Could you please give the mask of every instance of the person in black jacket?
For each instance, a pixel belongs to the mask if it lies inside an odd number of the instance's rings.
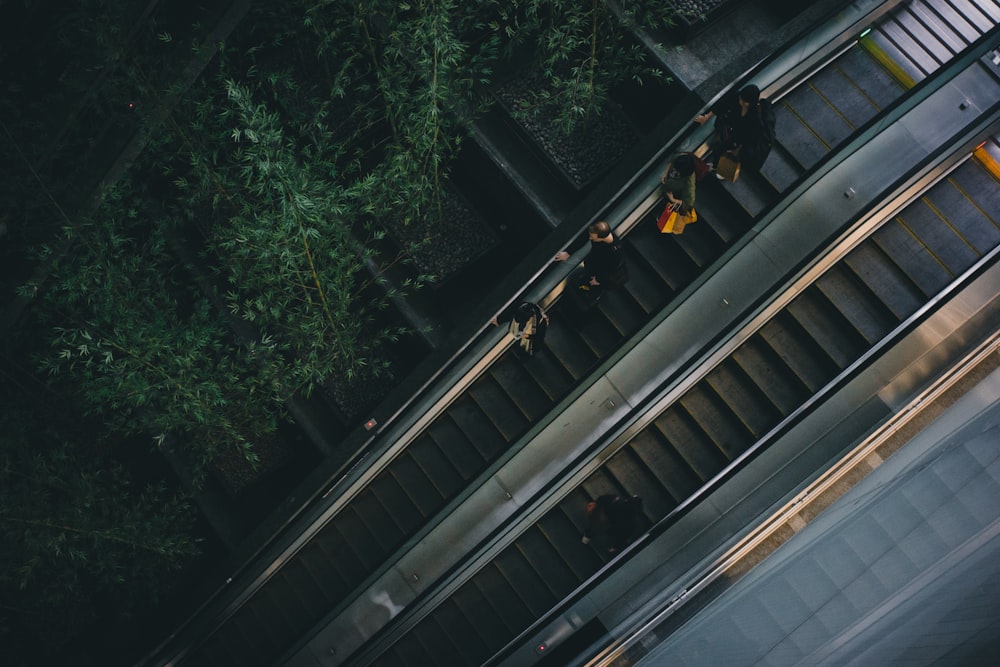
[[[608,287],[619,287],[627,281],[627,270],[625,262],[624,249],[606,221],[592,223],[588,229],[588,236],[591,246],[590,251],[585,259],[579,282],[580,286],[594,292],[599,292]],[[566,261],[570,256],[568,252],[562,251],[555,256],[555,261]]]
[[[695,117],[694,121],[702,125],[715,117],[715,132],[710,143],[713,153],[729,152],[740,162],[741,168],[759,170],[763,164],[773,145],[775,134],[775,115],[769,100],[760,97],[760,89],[754,85],[746,85],[738,93],[723,98],[708,112]]]

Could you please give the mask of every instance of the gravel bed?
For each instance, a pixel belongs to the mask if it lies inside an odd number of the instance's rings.
[[[576,188],[580,188],[598,176],[618,160],[639,138],[638,132],[618,106],[608,102],[599,116],[577,127],[567,136],[554,120],[557,115],[554,102],[542,100],[536,91],[543,89],[541,77],[533,76],[511,81],[496,88],[493,92],[499,103],[565,175]]]
[[[667,4],[674,7],[681,20],[688,25],[694,25],[702,22],[703,18],[731,0],[667,0]]]
[[[409,249],[411,257],[420,270],[435,277],[433,285],[439,285],[494,247],[498,242],[496,235],[481,216],[469,207],[461,197],[446,189],[442,197],[442,213],[440,222],[433,225],[400,225],[390,221],[390,233],[400,246]]]

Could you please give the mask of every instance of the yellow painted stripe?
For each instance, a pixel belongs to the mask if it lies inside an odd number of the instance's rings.
[[[982,165],[995,179],[1000,180],[1000,162],[989,153],[984,146],[975,150],[973,154],[974,159]]]
[[[864,37],[859,40],[859,45],[866,51],[880,64],[888,71],[890,75],[906,89],[912,88],[915,84],[914,79],[902,69],[902,67],[898,64],[869,37]]]

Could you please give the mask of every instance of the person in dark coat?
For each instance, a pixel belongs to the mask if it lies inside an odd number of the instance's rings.
[[[638,496],[624,497],[606,494],[587,504],[587,523],[582,540],[586,545],[596,538],[606,538],[610,543],[608,553],[616,553],[628,546],[636,536],[640,527],[640,518],[642,511],[642,501]]]
[[[599,292],[608,287],[622,286],[627,280],[627,270],[625,262],[624,249],[606,221],[592,223],[587,230],[590,243],[590,251],[584,261],[583,269],[579,281],[580,286],[590,291]],[[562,251],[555,256],[555,261],[566,261],[570,256],[568,252]]]
[[[760,97],[760,89],[754,85],[747,85],[734,95],[724,97],[706,113],[695,117],[694,121],[702,125],[715,117],[715,132],[709,143],[713,153],[729,152],[737,158],[742,169],[760,170],[772,147],[775,136],[775,115],[769,100]]]

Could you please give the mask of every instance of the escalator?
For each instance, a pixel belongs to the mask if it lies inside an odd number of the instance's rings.
[[[607,539],[582,544],[586,503],[604,494],[641,497],[646,526],[658,522],[765,435],[983,257],[1000,246],[1000,148],[995,139],[873,232],[672,404],[577,487],[377,659],[357,664],[400,665],[482,665],[610,560]]]
[[[524,359],[511,347],[480,373],[405,446],[378,467],[378,471],[289,557],[202,643],[185,656],[183,665],[270,664],[325,621],[338,615],[498,464],[523,444],[523,437],[621,346],[709,268],[753,226],[756,217],[828,155],[930,72],[908,62],[895,69],[884,58],[902,58],[899,33],[917,34],[916,24],[933,27],[953,54],[1000,20],[1000,3],[987,0],[966,3],[937,1],[906,4],[805,83],[776,100],[778,143],[760,175],[748,174],[729,187],[711,180],[699,186],[699,221],[679,237],[658,235],[652,221],[655,209],[627,235],[630,280],[624,288],[605,294],[584,320],[559,301],[552,309],[546,354]],[[603,493],[640,494],[650,523],[669,512],[923,302],[979,251],[991,235],[979,223],[956,218],[954,229],[968,226],[971,236],[956,240],[933,224],[933,214],[911,212],[912,220],[839,265],[667,412],[464,587],[399,646],[424,646],[424,654],[397,647],[378,660],[387,664],[475,664],[498,649],[606,562],[606,552],[580,544],[581,506]],[[965,210],[997,211],[995,185],[970,166],[962,181],[971,191],[937,193],[934,206],[948,206],[965,196]],[[922,248],[945,270],[917,261],[914,248]],[[917,60],[927,67],[938,49]],[[975,5],[977,14],[990,20],[966,20]],[[927,239],[911,230],[927,226]]]

